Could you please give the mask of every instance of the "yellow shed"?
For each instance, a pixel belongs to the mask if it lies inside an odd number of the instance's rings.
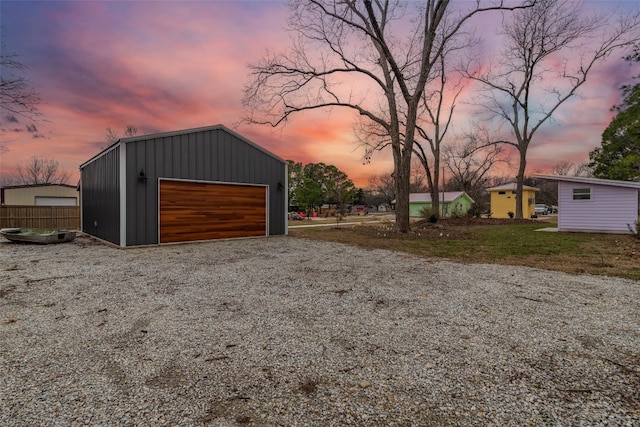
[[[516,182],[507,184],[487,189],[490,193],[491,215],[495,218],[509,218],[509,212],[516,213]],[[522,206],[523,218],[531,218],[535,213],[536,193],[540,189],[524,185],[523,189]]]

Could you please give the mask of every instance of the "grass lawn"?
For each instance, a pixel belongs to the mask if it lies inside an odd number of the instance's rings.
[[[435,225],[423,221],[415,223],[411,233],[405,234],[395,233],[392,222],[374,223],[365,223],[353,226],[335,225],[324,227],[296,228],[288,230],[292,236],[344,243],[369,248],[377,248],[405,252],[427,258],[443,258],[461,262],[506,264],[527,266],[579,274],[583,273],[614,276],[640,280],[640,240],[630,235],[579,233],[566,233],[535,231],[542,228],[556,226],[554,216],[543,221],[474,219],[442,220]]]

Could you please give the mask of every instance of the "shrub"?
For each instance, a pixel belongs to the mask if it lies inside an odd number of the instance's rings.
[[[515,215],[514,212],[510,211],[508,213],[509,218],[513,219]]]
[[[437,223],[439,216],[437,212],[430,208],[424,208],[420,210],[420,213],[421,217],[426,219],[431,223]]]

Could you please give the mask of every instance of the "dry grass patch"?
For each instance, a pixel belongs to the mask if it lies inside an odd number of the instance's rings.
[[[293,236],[348,244],[368,248],[377,248],[405,252],[428,258],[444,258],[462,262],[519,265],[578,274],[590,274],[614,276],[640,280],[640,240],[630,235],[579,233],[560,233],[535,231],[542,228],[555,226],[553,219],[548,218],[543,221],[519,220],[504,220],[465,218],[454,220],[442,220],[435,224],[423,221],[415,223],[411,233],[397,233],[391,222],[379,224],[364,224],[356,226],[348,226],[291,229],[289,233]]]

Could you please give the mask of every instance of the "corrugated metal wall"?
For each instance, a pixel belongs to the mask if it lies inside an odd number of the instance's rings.
[[[222,128],[204,129],[195,132],[162,136],[126,143],[127,178],[127,246],[158,243],[158,178],[168,178],[237,183],[265,184],[269,186],[269,235],[285,234],[286,165],[278,159],[266,153],[252,144]],[[140,180],[141,170],[145,175],[147,180]],[[279,182],[283,188],[278,189]]]
[[[119,159],[120,148],[117,147],[95,159],[81,168],[81,209],[82,231],[115,244],[120,244],[120,222]]]

